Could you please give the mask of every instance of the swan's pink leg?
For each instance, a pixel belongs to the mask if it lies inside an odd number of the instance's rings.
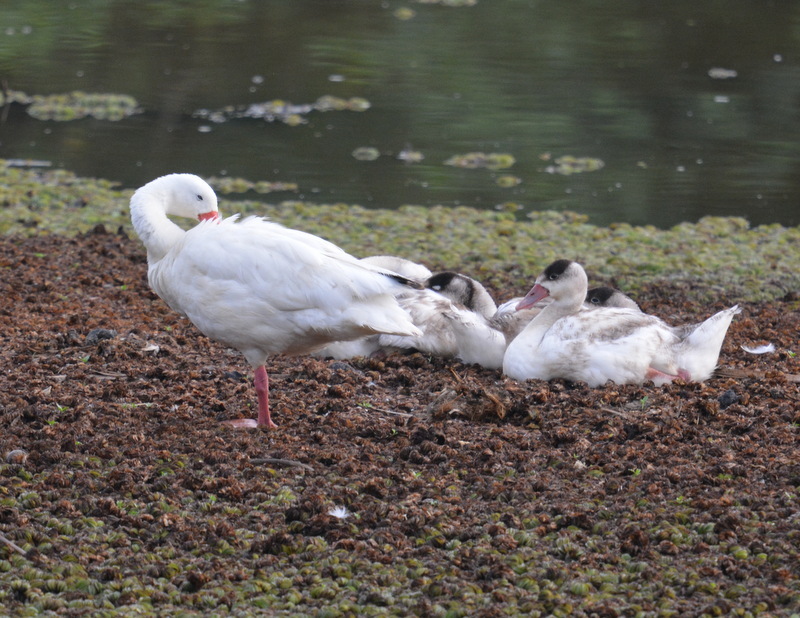
[[[258,414],[258,426],[265,426],[269,428],[276,428],[277,426],[271,419],[269,407],[269,384],[268,375],[265,366],[262,365],[255,369],[254,382],[258,398],[259,409]]]
[[[239,419],[226,422],[235,427],[240,428],[261,427],[276,428],[277,426],[271,419],[269,407],[269,384],[268,375],[265,366],[262,365],[256,368],[254,376],[254,383],[258,399],[258,420],[248,419]]]
[[[678,378],[685,379],[684,375],[681,375],[681,371],[679,371],[678,375],[667,374],[651,367],[649,367],[645,375],[645,380],[651,380],[658,386],[669,383]]]
[[[676,379],[680,379],[686,382],[691,382],[692,380],[691,375],[684,369],[679,369],[676,375],[665,373],[650,367],[645,374],[645,380],[652,380],[656,385],[660,385],[671,382]]]

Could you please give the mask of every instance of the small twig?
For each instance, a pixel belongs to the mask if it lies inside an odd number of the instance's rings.
[[[271,465],[287,467],[296,467],[313,472],[313,467],[307,464],[298,461],[278,458],[258,458],[256,459],[250,459],[250,463],[258,465],[264,464],[265,465]]]
[[[434,416],[452,411],[455,407],[455,403],[460,397],[454,389],[446,388],[439,392],[432,402],[427,405],[426,412],[429,415]]]
[[[372,406],[367,409],[373,412],[373,410],[378,412],[387,414],[392,415],[400,416],[408,418],[415,416],[409,413],[404,413]]]
[[[464,381],[462,377],[458,375],[458,374],[453,367],[448,368],[450,371],[459,383],[464,384]]]
[[[101,371],[97,371],[88,375],[91,377],[100,380],[108,380],[113,379],[124,378],[128,375],[121,373],[115,372]]]
[[[631,421],[636,420],[629,415],[629,414],[622,412],[606,407],[601,407],[600,410],[616,415],[626,420]]]
[[[9,547],[24,556],[28,555],[26,551],[8,539],[0,532],[0,540],[4,543]]]

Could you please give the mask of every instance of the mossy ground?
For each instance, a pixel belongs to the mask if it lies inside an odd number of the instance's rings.
[[[773,226],[751,229],[741,220],[711,219],[665,231],[625,226],[596,228],[577,215],[546,213],[519,222],[511,213],[408,207],[390,211],[299,203],[221,202],[224,212],[256,212],[329,238],[356,254],[394,253],[422,261],[435,269],[454,267],[487,281],[501,299],[525,291],[538,270],[556,256],[580,259],[595,278],[630,290],[647,310],[679,323],[697,320],[736,300],[743,305],[723,348],[720,375],[703,384],[590,388],[558,381],[516,383],[493,371],[418,354],[344,362],[279,357],[269,363],[276,431],[234,431],[218,421],[253,415],[254,398],[248,368],[239,355],[206,339],[147,290],[144,250],[131,233],[126,210],[130,191],[63,172],[4,168],[0,182],[2,332],[0,402],[0,533],[25,553],[0,540],[0,606],[10,615],[245,615],[608,616],[791,615],[800,613],[800,487],[798,389],[797,230]],[[771,341],[776,353],[753,357],[739,347]],[[334,507],[346,507],[349,517],[337,518]]]

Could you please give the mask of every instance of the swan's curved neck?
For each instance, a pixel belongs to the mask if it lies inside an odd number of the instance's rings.
[[[577,304],[573,298],[557,300],[548,305],[528,324],[524,330],[526,337],[540,341],[551,327],[561,318],[574,314],[580,311],[581,303],[579,297]]]
[[[131,215],[132,223],[137,234],[147,249],[149,264],[161,260],[176,243],[180,241],[185,233],[182,229],[168,218],[166,214],[168,195],[162,192],[144,191],[140,189],[131,197]]]

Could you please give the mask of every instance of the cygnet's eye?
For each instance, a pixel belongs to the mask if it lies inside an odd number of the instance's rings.
[[[554,273],[549,275],[549,280],[553,281],[554,280],[558,279],[559,275]]]
[[[590,300],[591,303],[595,304],[599,304],[600,302],[599,298],[595,297],[592,297]]]

